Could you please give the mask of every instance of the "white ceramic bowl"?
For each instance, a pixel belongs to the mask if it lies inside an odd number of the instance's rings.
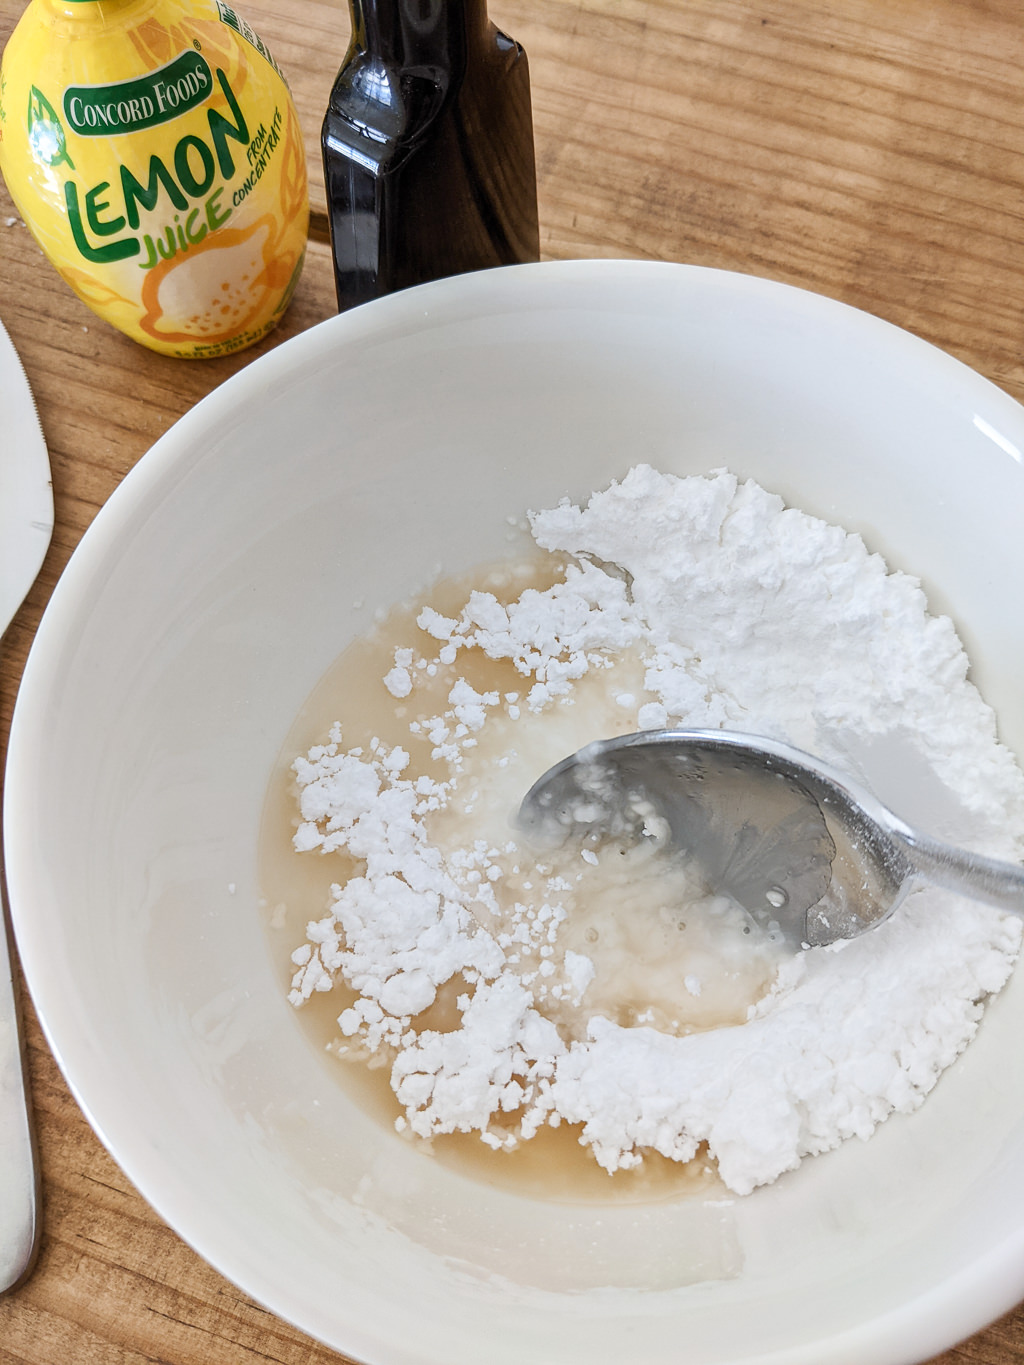
[[[330,1078],[284,1001],[258,912],[257,837],[268,774],[289,726],[326,667],[375,612],[447,573],[491,560],[508,546],[509,516],[599,487],[640,459],[681,474],[730,465],[807,510],[862,532],[871,547],[923,578],[934,608],[953,614],[1008,742],[1024,755],[1024,467],[1024,412],[1004,394],[946,356],[891,326],[825,299],[751,278],[671,265],[583,262],[519,268],[425,286],[334,319],[272,351],[212,394],[156,444],[101,511],[54,593],[29,661],[11,736],[6,807],[8,874],[19,948],[45,1031],[77,1097],[112,1153],[155,1209],[217,1268],[269,1308],[329,1344],[373,1365],[622,1365],[892,1363],[922,1360],[976,1329],[1024,1296],[1024,983],[1015,980],[992,1008],[977,1039],[916,1116],[890,1120],[869,1143],[852,1142],[742,1201],[631,1206],[556,1205],[488,1188],[436,1163],[368,1118]]]

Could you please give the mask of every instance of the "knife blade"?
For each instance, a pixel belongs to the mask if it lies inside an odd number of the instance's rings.
[[[39,572],[53,528],[53,504],[48,454],[35,405],[22,365],[4,326],[0,323],[0,598],[0,632],[2,636]],[[0,926],[0,1294],[20,1283],[31,1270],[39,1244],[39,1184],[13,969],[13,945],[0,847],[0,892],[3,902],[3,922]]]

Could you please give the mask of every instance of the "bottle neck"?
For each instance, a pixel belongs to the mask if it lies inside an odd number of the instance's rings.
[[[486,0],[349,0],[354,42],[359,48],[384,62],[406,68],[422,64],[447,64],[452,54],[469,50],[483,37],[488,24]]]
[[[99,32],[109,26],[122,23],[129,18],[141,18],[157,0],[42,0],[44,12],[60,18],[73,20],[76,25],[91,32]]]
[[[70,15],[78,15],[87,14],[91,16],[100,15],[104,16],[117,15],[133,6],[138,4],[139,0],[50,0],[51,6],[56,11]]]

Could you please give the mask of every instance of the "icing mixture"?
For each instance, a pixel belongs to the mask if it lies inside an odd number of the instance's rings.
[[[1021,941],[1020,920],[932,887],[914,891],[889,922],[853,941],[793,952],[776,932],[703,883],[683,859],[668,860],[640,845],[531,850],[512,822],[522,796],[549,765],[592,739],[669,725],[740,730],[788,741],[857,776],[903,816],[965,847],[1012,860],[1024,854],[1024,776],[996,737],[995,719],[967,677],[968,661],[948,619],[929,616],[919,583],[868,552],[860,538],[784,505],[780,498],[727,472],[680,479],[640,466],[580,507],[567,502],[529,517],[543,560],[482,576],[454,607],[422,606],[381,669],[386,722],[354,740],[348,716],[293,765],[299,805],[293,848],[337,868],[327,907],[305,906],[306,941],[293,952],[292,1004],[300,1007],[322,991],[339,1003],[331,1050],[348,1061],[385,1068],[401,1111],[397,1127],[421,1138],[471,1132],[496,1151],[512,1150],[552,1127],[567,1126],[609,1173],[663,1158],[682,1164],[708,1153],[729,1188],[742,1195],[854,1135],[866,1139],[890,1113],[913,1111],[976,1032],[986,998],[1006,983]]]

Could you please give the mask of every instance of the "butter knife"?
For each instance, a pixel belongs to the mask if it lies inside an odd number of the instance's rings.
[[[7,333],[0,322],[0,633],[2,637],[38,573],[50,541],[53,524],[53,504],[48,454],[32,395],[21,362]],[[39,1184],[12,963],[13,939],[8,912],[0,846],[0,889],[3,899],[3,921],[0,925],[0,1294],[22,1281],[32,1268],[38,1244]]]

